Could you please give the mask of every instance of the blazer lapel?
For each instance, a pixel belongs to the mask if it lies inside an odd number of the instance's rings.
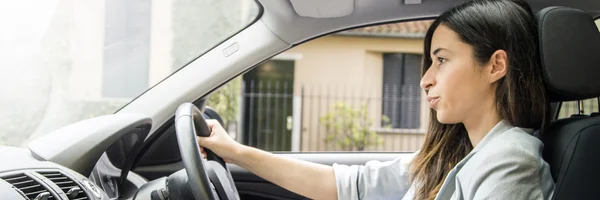
[[[473,152],[470,153],[462,160],[449,172],[442,185],[438,194],[435,199],[436,200],[444,200],[451,199],[452,196],[456,189],[456,177],[458,172],[462,167],[472,156],[475,152],[471,151]]]
[[[509,123],[502,119],[498,124],[491,129],[488,133],[471,152],[456,165],[448,174],[445,179],[439,192],[435,199],[436,200],[446,200],[451,198],[456,189],[456,178],[457,174],[467,161],[484,146],[495,137],[499,134],[506,131],[513,127]]]

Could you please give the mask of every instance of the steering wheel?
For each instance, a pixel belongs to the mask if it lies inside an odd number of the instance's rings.
[[[239,199],[239,195],[234,183],[231,175],[223,159],[207,148],[204,149],[207,155],[207,161],[204,160],[197,142],[196,136],[206,137],[210,136],[211,131],[207,124],[203,115],[199,109],[191,103],[184,103],[177,108],[175,120],[176,135],[182,160],[184,164],[188,179],[187,183],[191,192],[196,200],[217,199],[222,199],[235,200]]]

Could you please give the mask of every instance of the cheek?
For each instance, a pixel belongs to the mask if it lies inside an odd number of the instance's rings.
[[[444,77],[444,80],[439,82],[441,87],[443,85],[441,96],[442,97],[436,109],[437,113],[437,118],[440,123],[446,124],[450,124],[459,123],[459,119],[461,118],[461,105],[464,101],[464,96],[465,90],[464,85],[462,85],[459,77],[452,76]]]
[[[465,83],[465,78],[463,73],[459,70],[452,68],[448,69],[445,69],[443,73],[440,73],[439,84],[442,88],[442,98],[444,99],[444,103],[445,107],[450,108],[455,106],[456,101],[460,101],[468,90],[467,87],[469,87]],[[447,67],[453,67],[452,65]]]
[[[446,66],[453,68],[448,68],[444,73],[440,73],[438,85],[443,88],[442,97],[443,101],[440,101],[440,106],[438,120],[442,120],[450,122],[455,122],[461,119],[463,115],[467,114],[479,100],[481,89],[482,84],[476,71],[472,69],[474,66],[465,65],[461,66]]]

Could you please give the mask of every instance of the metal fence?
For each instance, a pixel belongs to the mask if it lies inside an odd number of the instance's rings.
[[[242,102],[241,113],[241,142],[247,145],[270,151],[414,151],[420,148],[424,135],[421,124],[427,122],[422,120],[420,89],[413,86],[403,86],[388,85],[377,88],[366,88],[362,90],[340,85],[300,85],[295,88],[299,91],[294,91],[294,86],[292,82],[280,81],[245,81],[241,96]]]
[[[241,113],[242,117],[242,125],[243,143],[247,145],[270,151],[290,151],[292,143],[292,134],[290,118],[293,118],[293,107],[294,103],[293,86],[291,82],[253,81],[248,81],[243,88]]]
[[[241,143],[269,151],[321,152],[328,151],[346,151],[409,152],[418,150],[422,145],[429,112],[428,106],[422,104],[422,96],[418,87],[409,85],[385,85],[377,87],[355,87],[340,85],[298,85],[294,88],[294,83],[290,81],[253,81],[244,81],[240,97],[241,101],[240,120],[237,124],[241,126],[239,138]],[[559,114],[559,119],[566,118],[579,113],[577,101],[563,102]],[[599,111],[598,98],[583,100],[583,112],[587,115]],[[359,128],[365,128],[364,132],[339,131],[340,127],[350,124],[352,120],[361,125]],[[374,135],[374,141],[361,143],[354,141],[358,137],[350,137],[352,134],[367,137]],[[357,143],[350,148],[344,145],[344,140]]]

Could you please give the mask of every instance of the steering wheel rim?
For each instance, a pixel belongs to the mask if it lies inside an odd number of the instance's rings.
[[[215,195],[221,196],[221,199],[240,199],[230,173],[223,159],[208,149],[204,149],[207,155],[208,162],[204,161],[203,156],[197,143],[196,136],[206,137],[210,136],[211,131],[207,124],[203,115],[199,109],[191,103],[185,103],[180,105],[176,112],[175,121],[177,139],[182,160],[185,167],[188,179],[188,185],[193,195],[196,200],[215,199]],[[211,179],[214,186],[217,193],[213,193],[211,185]],[[211,168],[206,168],[208,164]]]

